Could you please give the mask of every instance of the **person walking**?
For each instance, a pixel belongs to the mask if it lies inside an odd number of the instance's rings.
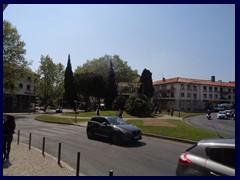
[[[122,118],[123,111],[120,107],[119,110],[119,117]]]
[[[11,145],[13,138],[13,134],[16,132],[14,131],[16,126],[14,118],[14,116],[8,115],[4,115],[3,122],[3,161],[9,161],[9,157],[11,149]]]
[[[100,108],[101,107],[97,106],[96,113],[97,116],[100,116]]]

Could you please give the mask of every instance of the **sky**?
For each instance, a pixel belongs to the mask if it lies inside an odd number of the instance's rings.
[[[216,80],[229,81],[235,81],[235,4],[174,4],[116,4],[118,5],[102,4],[95,5],[89,4],[48,4],[44,5],[36,4],[10,4],[5,10],[3,14],[3,19],[8,20],[16,28],[21,36],[21,40],[26,43],[26,60],[34,62],[30,66],[33,71],[38,70],[41,55],[45,56],[49,55],[52,59],[54,63],[61,63],[66,67],[69,53],[71,57],[72,70],[75,71],[77,66],[81,66],[88,60],[92,60],[106,55],[119,55],[121,59],[127,63],[133,70],[137,70],[140,76],[145,68],[151,71],[153,81],[161,80],[163,77],[168,78],[178,77],[210,80],[211,76],[215,76]]]

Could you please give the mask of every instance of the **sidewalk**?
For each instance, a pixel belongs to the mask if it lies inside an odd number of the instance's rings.
[[[76,171],[72,168],[63,162],[61,160],[61,167],[57,162],[57,158],[54,157],[46,153],[44,153],[45,157],[42,156],[42,152],[38,149],[31,147],[31,150],[29,150],[27,145],[21,143],[20,142],[18,146],[16,141],[12,142],[10,157],[10,162],[4,162],[3,165],[3,176],[76,176]]]

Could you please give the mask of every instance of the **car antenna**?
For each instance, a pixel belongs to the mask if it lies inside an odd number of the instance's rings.
[[[214,125],[212,124],[213,127],[215,131],[219,138],[224,138],[224,137],[220,135]]]

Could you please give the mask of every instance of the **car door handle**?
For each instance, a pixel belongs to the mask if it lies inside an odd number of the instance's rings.
[[[210,172],[211,175],[216,176],[220,176],[220,175],[213,172]]]

